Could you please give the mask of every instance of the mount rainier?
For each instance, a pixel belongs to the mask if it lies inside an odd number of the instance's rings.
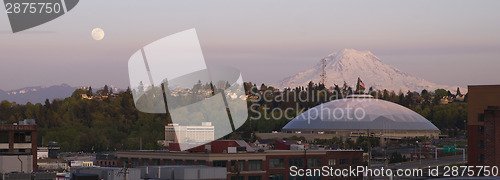
[[[407,90],[419,92],[424,89],[431,91],[440,88],[452,91],[452,92],[456,91],[457,86],[440,85],[407,74],[394,67],[383,63],[382,61],[369,51],[360,51],[352,49],[344,49],[334,53],[330,54],[321,60],[313,67],[286,78],[274,84],[278,88],[282,89],[288,87],[306,86],[311,80],[315,83],[320,82],[320,76],[322,72],[322,63],[323,59],[326,59],[325,69],[327,79],[326,84],[327,88],[335,84],[342,86],[345,80],[350,87],[356,86],[358,77],[360,77],[366,86],[366,89],[373,87],[374,89],[383,90],[383,89],[406,92]],[[463,93],[467,89],[460,88]]]

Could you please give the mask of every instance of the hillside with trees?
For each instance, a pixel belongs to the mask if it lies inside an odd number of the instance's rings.
[[[106,87],[94,92],[91,88],[83,89],[77,89],[72,96],[64,99],[47,100],[43,103],[21,105],[3,100],[0,104],[0,123],[9,124],[25,119],[35,119],[38,125],[39,143],[45,145],[50,141],[57,141],[61,147],[61,151],[70,152],[93,152],[140,149],[142,143],[142,149],[162,149],[156,141],[164,139],[164,126],[172,120],[165,114],[150,114],[139,112],[135,107],[130,89],[119,92],[113,92]],[[247,101],[249,109],[249,120],[234,133],[228,135],[224,138],[239,139],[250,141],[256,139],[251,133],[278,131],[294,117],[315,106],[328,101],[343,98],[354,92],[362,92],[358,89],[353,88],[345,83],[341,86],[335,85],[327,90],[324,85],[310,82],[307,87],[288,88],[278,92],[272,87],[262,84],[258,86],[249,82],[244,84],[248,97]],[[465,102],[455,102],[443,104],[439,101],[445,97],[458,96],[442,89],[430,91],[398,93],[385,90],[374,90],[370,88],[367,93],[371,94],[378,98],[397,103],[413,110],[430,120],[447,135],[456,136],[465,130],[467,115],[466,95]],[[291,110],[279,112],[273,109],[287,109]]]

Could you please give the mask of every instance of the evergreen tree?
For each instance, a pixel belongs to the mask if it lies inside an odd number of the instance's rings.
[[[93,87],[89,86],[87,94],[88,97],[92,97],[93,96],[92,92],[93,94],[92,89],[92,88]]]
[[[460,89],[461,88],[457,87],[457,91],[456,95],[458,96],[462,96],[461,91],[460,93]]]
[[[105,85],[102,92],[103,94],[101,95],[108,96],[109,94],[109,89],[107,85]]]

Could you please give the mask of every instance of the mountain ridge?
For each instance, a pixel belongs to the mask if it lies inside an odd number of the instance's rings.
[[[436,89],[441,88],[454,92],[458,86],[441,85],[424,80],[424,79],[412,76],[390,65],[384,63],[370,51],[361,51],[353,49],[343,49],[330,54],[323,58],[311,68],[305,70],[283,79],[272,85],[281,89],[289,87],[306,86],[311,80],[315,83],[320,82],[320,75],[322,71],[322,61],[326,58],[326,64],[325,68],[327,80],[325,85],[328,87],[333,86],[334,83],[340,85],[345,81],[349,85],[354,87],[357,83],[357,77],[361,78],[367,89],[371,87],[375,89],[382,90],[384,89],[405,92],[409,90],[419,92],[424,89],[430,90],[432,91]],[[467,89],[459,87],[462,91]]]
[[[32,86],[8,91],[0,90],[0,101],[6,100],[10,102],[15,102],[18,104],[25,104],[29,102],[33,104],[40,103],[44,103],[47,98],[51,101],[54,99],[60,98],[62,99],[71,96],[73,92],[78,88],[72,87],[69,85],[64,83],[60,85],[55,85],[47,87],[43,86]]]

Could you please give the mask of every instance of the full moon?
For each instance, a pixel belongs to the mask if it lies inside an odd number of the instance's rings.
[[[104,31],[100,28],[95,28],[93,29],[91,34],[92,34],[93,39],[98,41],[103,39],[105,34],[104,35]]]

